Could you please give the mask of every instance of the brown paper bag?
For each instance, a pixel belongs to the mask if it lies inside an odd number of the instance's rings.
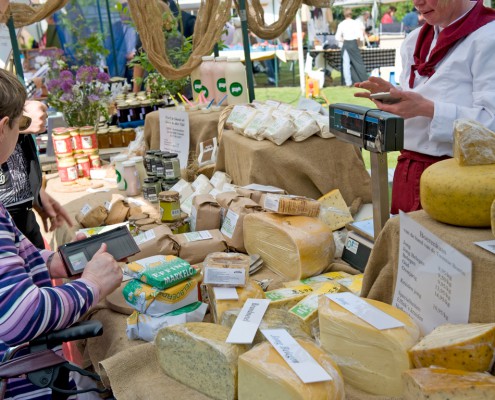
[[[173,238],[172,230],[165,225],[159,225],[159,226],[143,233],[135,237],[136,242],[140,248],[140,252],[128,258],[129,261],[134,261],[156,255],[178,255],[178,250],[179,246]]]
[[[198,231],[216,229],[220,229],[221,223],[221,210],[220,206],[213,196],[209,194],[202,195],[198,195],[193,198],[190,219],[190,227],[191,231]]]
[[[127,203],[122,200],[118,200],[112,204],[111,208],[105,221],[105,225],[111,225],[121,223],[125,221],[127,217],[129,211],[129,207]]]
[[[243,231],[243,220],[245,215],[256,212],[262,211],[262,209],[257,203],[250,199],[242,197],[240,197],[232,201],[223,221],[221,232],[225,238],[228,245],[229,249],[245,253],[246,251],[244,246]]]
[[[246,189],[239,187],[240,188],[236,188],[236,192],[242,196],[245,197],[249,198],[259,204],[261,197],[263,194],[263,192],[255,190]]]
[[[76,221],[78,222],[85,228],[99,227],[99,226],[103,225],[108,215],[108,210],[103,206],[90,207],[87,203],[76,216]]]
[[[228,248],[225,239],[218,229],[205,231],[193,232],[183,234],[173,235],[173,239],[179,247],[178,256],[182,259],[187,261],[191,264],[196,264],[202,262],[208,254],[215,252],[225,252]]]

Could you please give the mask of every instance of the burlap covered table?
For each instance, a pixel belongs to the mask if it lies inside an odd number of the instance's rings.
[[[493,236],[490,229],[474,229],[451,226],[436,221],[431,218],[423,211],[418,211],[409,214],[412,218],[453,247],[472,260],[472,279],[471,304],[469,322],[495,322],[495,293],[493,289],[495,285],[495,256],[491,253],[476,246],[473,242],[479,241],[492,240]],[[389,220],[376,241],[366,268],[363,284],[362,296],[388,303],[392,303],[398,269],[400,224],[398,216]]]
[[[258,141],[247,138],[228,130],[224,130],[222,136],[217,160],[216,169],[227,172],[232,178],[234,183],[241,186],[254,183],[277,186],[284,189],[291,194],[305,196],[316,199],[333,189],[339,188],[348,206],[357,198],[361,197],[364,203],[371,203],[371,190],[370,177],[365,168],[360,151],[357,147],[334,138],[330,139],[324,139],[314,136],[302,142],[287,141],[280,147],[267,140]]]
[[[199,154],[199,144],[203,141],[217,137],[218,128],[217,127],[220,115],[220,111],[213,111],[210,113],[205,114],[199,110],[195,111],[188,111],[189,117],[190,139],[189,151]],[[146,149],[160,149],[160,134],[159,111],[155,111],[146,115],[144,128],[144,132]]]

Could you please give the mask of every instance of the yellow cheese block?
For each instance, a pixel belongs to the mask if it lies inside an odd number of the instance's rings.
[[[313,292],[313,287],[306,285],[297,286],[288,288],[281,288],[265,292],[265,297],[270,300],[271,300],[270,305],[271,308],[279,308],[288,310],[309,294]]]
[[[368,303],[403,323],[405,326],[392,329],[379,330],[345,309],[325,296],[321,296],[318,308],[320,332],[320,340],[322,348],[329,353],[332,358],[339,366],[347,383],[361,390],[375,395],[398,396],[402,393],[402,372],[413,367],[407,351],[418,341],[420,333],[419,328],[407,314],[391,305],[368,299],[363,299]]]
[[[495,163],[495,133],[476,121],[467,119],[457,119],[454,124],[454,141],[453,156],[460,165],[478,165],[491,164]]]
[[[328,225],[331,229],[333,231],[343,228],[348,223],[352,222],[353,218],[346,203],[338,189],[334,189],[317,200],[321,205],[319,219]]]
[[[495,237],[495,199],[491,207],[491,227],[492,233]]]
[[[210,302],[210,310],[213,314],[214,321],[219,324],[223,314],[226,310],[242,308],[247,299],[251,298],[262,299],[266,297],[260,285],[255,280],[250,279],[249,278],[245,287],[239,287],[235,288],[238,295],[238,300],[217,300],[214,293],[213,286],[208,285],[208,294]]]
[[[176,380],[212,398],[222,400],[237,400],[237,369],[238,357],[247,350],[247,346],[225,343],[230,331],[227,327],[215,324],[199,322],[192,322],[164,328],[159,331],[155,340],[159,364],[166,374]]]
[[[286,282],[282,282],[283,287],[289,287],[298,286],[302,284],[311,286],[315,285],[319,285],[322,283],[331,282],[340,279],[351,277],[352,275],[342,271],[334,271],[315,276],[299,280]]]
[[[333,260],[335,252],[335,245],[331,229],[318,219],[304,216],[289,216],[270,213],[253,213],[246,216],[244,220],[244,244],[248,254],[259,254],[267,267],[288,280],[297,280],[320,274]]]
[[[301,346],[319,363],[332,378],[331,381],[304,384],[269,342],[264,342],[239,357],[239,400],[345,400],[343,379],[339,369],[330,356],[314,343],[303,339],[296,339]]]
[[[357,274],[355,275],[350,275],[350,276],[339,279],[336,280],[336,282],[343,286],[348,290],[353,293],[359,296],[361,292],[363,282],[364,274]]]
[[[415,368],[428,367],[433,365],[450,369],[454,369],[475,372],[483,372],[491,370],[495,354],[495,323],[472,323],[470,324],[447,324],[439,326],[426,336],[418,343],[410,349],[410,355]]]
[[[495,399],[495,377],[489,374],[477,373],[439,368],[422,368],[405,371],[403,375],[404,387],[403,400],[491,400]]]
[[[495,164],[487,165],[461,166],[453,159],[447,159],[436,163],[427,168],[421,176],[420,185],[420,194],[421,204],[424,209],[433,219],[449,224],[468,227],[491,227],[490,211],[492,203],[495,199]]]

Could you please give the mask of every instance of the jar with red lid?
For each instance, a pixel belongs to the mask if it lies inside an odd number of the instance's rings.
[[[82,147],[81,138],[79,134],[79,132],[77,128],[69,128],[68,131],[71,137],[72,147],[73,151],[77,151],[82,150]]]
[[[78,177],[78,172],[75,159],[72,157],[66,157],[68,158],[59,159],[58,166],[57,166],[61,182],[71,182],[75,181]]]
[[[79,128],[79,135],[81,139],[82,147],[83,150],[97,149],[98,147],[96,133],[93,127],[88,126],[86,127]]]
[[[88,156],[84,155],[83,157],[79,157],[76,159],[78,175],[80,178],[84,177],[89,178],[90,176],[90,170],[91,166],[90,164],[90,160]]]

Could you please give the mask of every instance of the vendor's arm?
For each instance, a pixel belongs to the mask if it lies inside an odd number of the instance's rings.
[[[24,114],[30,117],[32,120],[31,124],[27,130],[20,132],[26,134],[36,134],[41,133],[46,131],[47,111],[47,107],[43,102],[33,100],[29,100],[25,102],[24,110]]]
[[[88,264],[82,278],[54,288],[50,286],[50,277],[43,258],[38,251],[14,226],[10,217],[2,206],[0,212],[0,250],[2,254],[0,261],[0,312],[2,322],[0,326],[0,336],[7,345],[13,345],[28,341],[43,333],[67,327],[75,322],[92,306],[117,287],[121,281],[121,270],[111,255],[105,252],[105,246],[98,252]]]
[[[69,227],[73,227],[73,222],[71,218],[65,209],[52,197],[47,193],[44,188],[40,188],[40,197],[41,207],[35,205],[34,207],[42,219],[45,232],[53,231],[58,228],[62,226],[66,223]],[[50,226],[48,225],[48,221],[50,221]]]

